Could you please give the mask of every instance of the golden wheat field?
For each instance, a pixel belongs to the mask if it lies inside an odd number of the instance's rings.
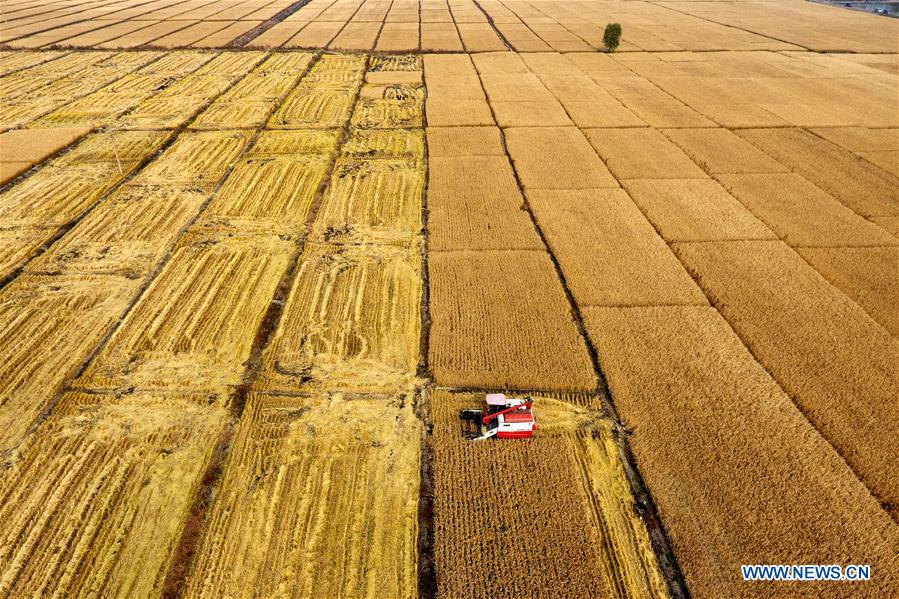
[[[577,0],[3,0],[0,10],[0,598],[187,599],[426,599],[899,597],[899,161],[899,20],[827,0]],[[532,399],[533,436],[479,440],[461,411],[484,408],[491,393]],[[835,565],[811,580],[745,580],[742,565]],[[858,564],[868,579],[847,580]]]

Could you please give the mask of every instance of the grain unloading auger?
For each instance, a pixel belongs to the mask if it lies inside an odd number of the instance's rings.
[[[466,430],[466,437],[472,440],[488,439],[492,437],[501,438],[527,438],[533,435],[536,425],[532,409],[533,400],[529,395],[524,398],[508,398],[503,394],[487,394],[485,399],[486,405],[486,410],[472,409],[461,410],[460,415],[464,422],[474,424],[474,430]]]

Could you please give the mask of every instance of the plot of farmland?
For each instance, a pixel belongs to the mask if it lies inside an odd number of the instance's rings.
[[[410,596],[416,587],[416,552],[420,425],[412,410],[412,395],[361,399],[332,395],[293,398],[252,394],[237,430],[223,472],[221,487],[211,508],[187,582],[186,597],[267,596],[278,594],[301,597]]]
[[[394,598],[899,596],[899,493],[895,473],[899,347],[899,61],[895,19],[802,0],[724,2],[495,0],[93,0],[89,3],[4,1],[0,50],[0,597]],[[483,408],[485,392],[533,395],[536,432],[531,439],[467,440],[459,409]],[[868,582],[743,582],[740,564],[871,564]],[[602,30],[612,21],[623,26],[619,48],[605,53]]]
[[[541,433],[538,439],[522,442],[513,448],[499,443],[471,442],[460,435],[458,409],[477,406],[479,397],[438,392],[430,398],[433,432],[435,515],[435,557],[438,569],[437,588],[439,597],[482,597],[484,588],[497,580],[506,581],[493,596],[526,597],[558,593],[565,596],[667,596],[665,585],[655,564],[646,531],[633,509],[632,497],[607,421],[601,420],[595,411],[549,398],[538,398]],[[508,563],[530,573],[528,577],[508,577]]]

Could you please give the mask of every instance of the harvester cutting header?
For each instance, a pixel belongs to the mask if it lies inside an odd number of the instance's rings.
[[[531,409],[533,401],[529,395],[523,398],[507,398],[503,393],[492,393],[485,396],[486,410],[472,409],[465,409],[460,412],[460,416],[465,422],[474,424],[474,430],[469,426],[466,431],[466,437],[472,440],[488,439],[494,437],[503,439],[516,438],[527,438],[532,436],[536,427],[534,416]]]

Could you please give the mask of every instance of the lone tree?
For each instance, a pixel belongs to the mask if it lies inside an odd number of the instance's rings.
[[[604,30],[603,43],[609,52],[614,51],[619,45],[621,34],[621,26],[617,23],[609,23]]]

